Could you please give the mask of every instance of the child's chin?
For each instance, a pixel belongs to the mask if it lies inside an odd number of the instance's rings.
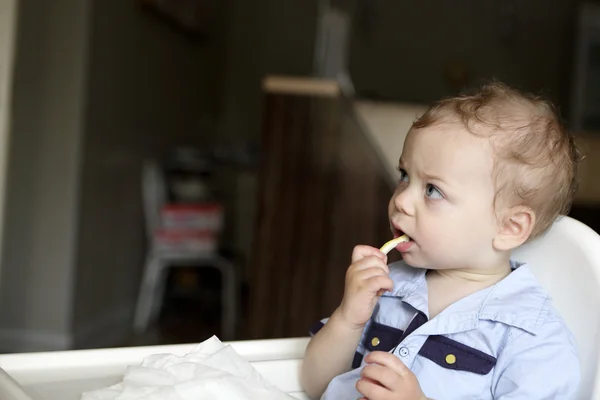
[[[402,254],[402,258],[405,263],[410,266],[416,268],[421,268],[425,269],[429,268],[427,263],[415,256],[409,252]]]

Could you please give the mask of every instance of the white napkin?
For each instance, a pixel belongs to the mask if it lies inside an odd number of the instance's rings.
[[[128,367],[122,382],[111,387],[84,393],[81,400],[198,400],[290,400],[294,398],[284,393],[268,382],[252,367],[250,363],[239,356],[232,347],[223,345],[217,337],[214,336],[200,344],[191,352],[182,357],[171,354],[158,354],[147,357],[140,366]]]

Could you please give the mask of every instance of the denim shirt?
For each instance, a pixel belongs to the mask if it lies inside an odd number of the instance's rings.
[[[452,304],[433,319],[428,319],[428,295],[425,270],[412,268],[401,262],[390,264],[390,276],[394,282],[394,289],[381,297],[370,320],[365,327],[350,371],[336,377],[331,381],[321,400],[354,400],[361,397],[355,386],[364,365],[363,357],[373,350],[392,352],[416,375],[424,393],[428,398],[438,400],[493,399],[509,400],[574,399],[578,388],[580,372],[575,340],[564,322],[552,306],[549,297],[536,281],[527,265],[512,262],[513,271],[505,278],[493,286],[470,295]],[[312,329],[312,335],[326,323],[326,319]]]

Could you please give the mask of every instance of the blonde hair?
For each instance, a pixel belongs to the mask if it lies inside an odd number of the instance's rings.
[[[522,92],[501,83],[492,83],[483,86],[473,93],[445,99],[435,103],[419,118],[413,124],[413,129],[419,129],[443,122],[461,122],[472,134],[489,139],[495,151],[496,159],[493,175],[496,186],[496,200],[501,192],[504,200],[514,205],[523,205],[533,210],[536,220],[529,241],[545,232],[559,215],[568,213],[576,188],[577,166],[580,156],[572,135],[566,130],[559,117],[556,108],[548,101],[536,96]]]

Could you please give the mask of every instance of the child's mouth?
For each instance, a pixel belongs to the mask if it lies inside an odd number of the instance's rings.
[[[396,246],[396,250],[400,252],[401,253],[407,252],[412,246],[414,242],[413,243],[412,239],[408,238],[409,240],[405,242],[400,243]]]
[[[412,246],[414,242],[411,237],[410,237],[400,230],[395,227],[393,227],[393,232],[394,238],[398,238],[404,236],[409,240],[407,240],[400,243],[394,248],[401,253],[408,251],[411,246]]]

